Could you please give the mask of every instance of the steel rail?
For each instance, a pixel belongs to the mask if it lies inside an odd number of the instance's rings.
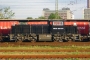
[[[23,58],[27,59],[32,58],[90,58],[90,55],[0,55],[1,60],[3,58],[7,59],[8,58],[14,59],[15,58],[23,59]]]
[[[73,46],[71,45],[80,46],[90,46],[90,42],[2,42],[4,43],[0,43],[0,47],[3,46]]]
[[[83,50],[76,49],[78,50],[74,49],[46,49],[48,50],[44,49],[40,49],[42,50],[38,49],[37,50],[33,49],[19,49],[11,50],[13,49],[8,49],[4,50],[6,49],[1,49],[0,52],[88,52],[86,53],[90,52],[90,49],[81,49]]]

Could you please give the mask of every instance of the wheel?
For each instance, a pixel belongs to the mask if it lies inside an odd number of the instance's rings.
[[[36,40],[34,39],[32,39],[31,42],[36,42]]]
[[[63,42],[63,40],[61,39],[57,42]]]

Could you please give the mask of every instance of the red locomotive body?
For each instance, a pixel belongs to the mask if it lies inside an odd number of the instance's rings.
[[[0,35],[7,36],[9,36],[7,35],[14,33],[12,34],[19,34],[17,33],[24,34],[23,36],[21,37],[24,37],[24,35],[26,36],[25,33],[28,33],[29,34],[27,38],[29,41],[31,37],[32,39],[30,40],[39,40],[44,41],[48,40],[49,42],[50,39],[57,40],[63,42],[61,41],[66,39],[70,40],[69,39],[75,40],[75,37],[79,36],[80,35],[81,36],[89,36],[90,29],[90,25],[89,27],[90,23],[89,20],[19,20],[15,19],[17,20],[0,20]],[[65,34],[69,37],[64,39],[62,37],[62,36],[66,37]],[[68,30],[71,29],[69,30],[71,31],[67,31],[66,27],[68,27]],[[72,35],[67,35],[70,33],[72,34]],[[12,39],[12,38],[11,36],[8,37]],[[75,36],[76,35],[75,34],[79,34],[77,35]],[[15,36],[19,37],[17,35]],[[79,39],[81,37],[77,38]],[[74,35],[73,37],[73,35],[73,33]],[[24,27],[25,26],[27,27]],[[76,31],[73,31],[74,30]],[[47,38],[44,38],[45,37]],[[72,37],[74,38],[71,38]]]
[[[77,30],[78,34],[87,35],[89,34],[89,28],[90,28],[89,24],[90,24],[88,20],[83,20],[85,21],[81,20],[65,20],[64,23],[64,25],[68,25],[72,26],[76,25],[78,30],[78,32]],[[18,24],[17,25],[19,24],[19,20],[14,20],[16,21],[12,20],[4,20],[6,21],[0,20],[0,33],[4,35],[10,34],[11,26]],[[32,25],[36,25],[49,24],[45,21],[41,22],[36,21],[38,22],[33,21],[35,22],[27,22],[27,24]],[[51,22],[50,24],[52,24]]]
[[[65,20],[64,25],[77,26],[77,27],[78,32],[77,30],[78,34],[84,35],[88,35],[89,33],[89,22],[87,21],[66,21]]]
[[[17,21],[8,21],[4,20],[6,21],[2,20],[4,21],[0,21],[0,32],[2,35],[6,35],[10,34],[11,26],[16,25],[14,24],[19,24],[19,22]]]

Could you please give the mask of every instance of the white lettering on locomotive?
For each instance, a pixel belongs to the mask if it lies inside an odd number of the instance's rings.
[[[65,29],[63,28],[52,28],[55,29]]]
[[[56,26],[61,25],[62,27],[63,23],[62,21],[55,21],[54,20],[53,25],[58,25]]]
[[[60,29],[65,29],[63,28],[57,28]]]
[[[78,29],[85,29],[85,27],[78,27]]]

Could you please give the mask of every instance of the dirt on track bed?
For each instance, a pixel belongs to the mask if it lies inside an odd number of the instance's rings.
[[[23,59],[23,58],[27,59],[32,58],[90,58],[90,55],[0,55],[0,58],[4,59],[3,58],[5,59],[10,58],[14,59],[15,58]]]
[[[76,49],[78,50],[72,49],[53,49],[55,50],[51,49],[46,50],[44,49],[39,50],[31,49],[26,49],[28,50],[24,49],[20,49],[14,50],[10,49],[6,50],[5,49],[1,49],[0,52],[88,52],[86,53],[90,52],[90,49],[86,49],[80,50]]]
[[[1,41],[0,46],[70,46],[74,45],[79,46],[89,46],[90,44],[90,42],[2,42]]]

